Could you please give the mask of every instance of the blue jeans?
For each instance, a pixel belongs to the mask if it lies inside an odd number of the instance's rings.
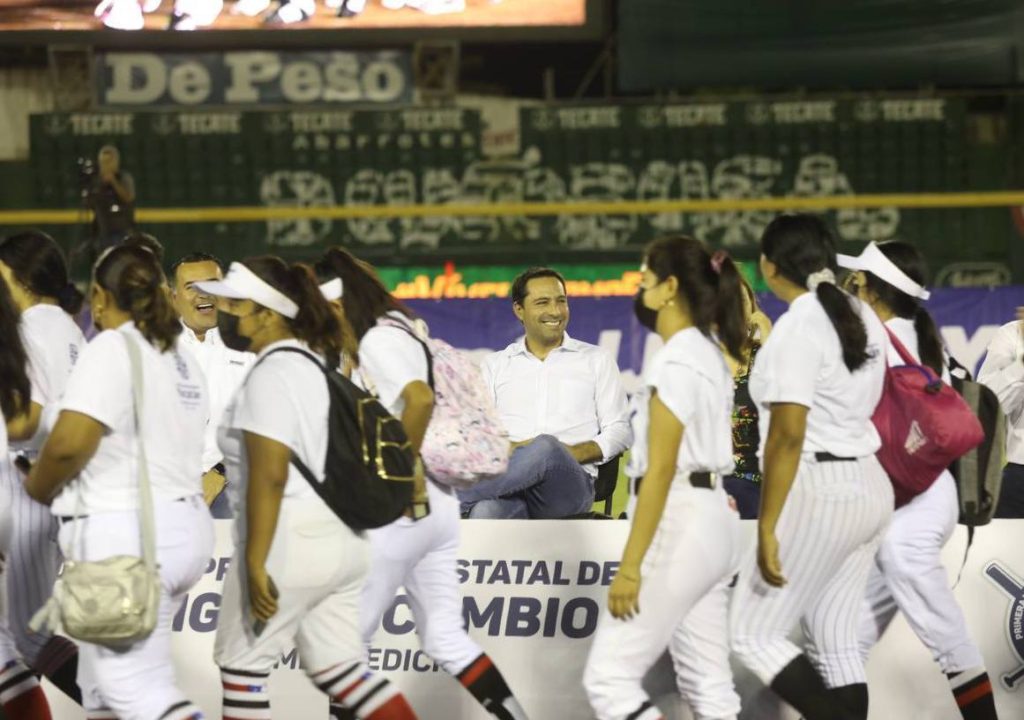
[[[214,519],[232,519],[233,516],[227,492],[225,487],[218,495],[210,506],[210,513]]]
[[[540,435],[529,444],[517,448],[510,457],[508,468],[504,475],[485,480],[470,488],[458,492],[463,515],[473,519],[556,519],[590,511],[594,501],[594,480],[557,439],[549,435]]]

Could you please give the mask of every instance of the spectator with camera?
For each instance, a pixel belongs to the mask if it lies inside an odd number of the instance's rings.
[[[121,169],[120,154],[116,147],[107,145],[100,149],[97,159],[97,165],[88,184],[88,206],[93,212],[93,239],[97,253],[120,242],[135,226],[134,214],[136,194],[133,178],[129,173]]]

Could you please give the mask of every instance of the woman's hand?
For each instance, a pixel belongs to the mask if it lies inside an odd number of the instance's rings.
[[[250,567],[248,573],[248,584],[250,605],[253,617],[257,621],[265,623],[277,612],[278,606],[277,602],[278,592],[265,567]]]
[[[780,588],[784,586],[787,582],[782,573],[781,564],[779,560],[779,548],[778,541],[774,533],[759,534],[758,549],[758,565],[763,579],[771,586]]]
[[[639,570],[633,571],[624,571],[621,566],[609,588],[609,610],[614,618],[629,620],[635,615],[639,613],[638,597],[641,583],[641,576]]]

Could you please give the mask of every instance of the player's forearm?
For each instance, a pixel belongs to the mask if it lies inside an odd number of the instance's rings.
[[[773,534],[798,470],[804,438],[792,433],[775,430],[774,420],[764,449],[764,472],[759,523],[759,532],[766,534]]]
[[[265,471],[250,472],[246,508],[247,529],[246,544],[246,563],[249,568],[264,568],[275,533],[287,477],[287,469],[283,474],[279,473],[272,474]]]
[[[91,456],[82,449],[72,445],[57,447],[52,443],[48,443],[38,459],[33,465],[29,475],[25,482],[25,489],[28,495],[38,502],[48,504],[57,496],[65,485],[83,470]]]

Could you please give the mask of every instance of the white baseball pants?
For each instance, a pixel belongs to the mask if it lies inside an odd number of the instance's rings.
[[[983,666],[984,660],[969,631],[965,617],[954,596],[946,569],[941,561],[941,551],[952,534],[958,520],[959,508],[955,479],[945,471],[929,489],[895,511],[891,524],[885,535],[870,574],[861,614],[859,643],[861,656],[866,661],[871,649],[882,636],[898,610],[902,612],[915,633],[930,651],[944,673],[953,673]]]
[[[739,515],[729,507],[727,497],[720,485],[713,490],[692,487],[684,474],[674,479],[659,526],[642,564],[638,615],[627,621],[614,619],[606,609],[602,614],[582,679],[592,708],[599,720],[623,720],[650,700],[642,688],[642,679],[666,649],[670,647],[680,691],[699,720],[733,718],[739,713],[740,699],[735,690],[729,662],[728,625],[728,587],[743,555]]]
[[[867,682],[864,667],[857,646],[858,628],[868,574],[893,511],[893,489],[887,476],[874,455],[855,460],[820,462],[804,454],[776,529],[782,571],[788,583],[782,588],[773,588],[763,581],[758,568],[756,545],[749,553],[742,567],[731,610],[732,645],[739,659],[767,685],[803,651],[787,637],[800,622],[809,641],[807,655],[831,687]]]
[[[276,531],[265,567],[280,593],[277,613],[269,620],[260,636],[255,637],[246,586],[244,537],[237,544],[224,585],[213,657],[222,669],[268,674],[285,653],[296,646],[303,666],[311,675],[341,663],[362,663],[366,657],[359,633],[359,602],[368,567],[369,545],[365,538],[351,530],[318,498],[299,500],[285,498],[282,502]]]
[[[157,625],[152,634],[126,651],[118,651],[79,641],[78,683],[82,691],[83,705],[87,711],[108,710],[123,720],[158,720],[173,706],[188,702],[177,686],[171,652],[171,625],[185,595],[202,576],[210,559],[214,544],[213,522],[201,496],[175,502],[155,501],[156,549],[162,588]],[[62,524],[59,533],[60,545],[67,557],[80,560],[96,561],[120,554],[141,555],[138,515],[136,511],[94,514],[83,520]],[[71,547],[77,525],[81,525],[77,545]]]
[[[430,514],[417,522],[404,517],[385,527],[368,531],[371,547],[371,568],[362,596],[362,639],[368,645],[379,626],[383,615],[391,605],[400,586],[405,588],[423,650],[451,675],[457,676],[484,652],[468,635],[464,627],[456,567],[460,530],[460,506],[457,498],[428,481]]]

